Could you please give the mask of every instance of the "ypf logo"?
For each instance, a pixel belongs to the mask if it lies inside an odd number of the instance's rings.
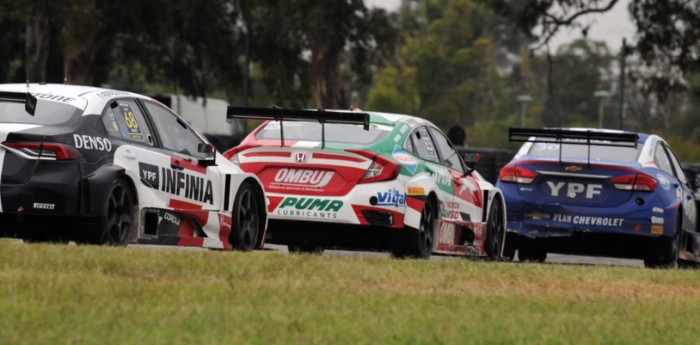
[[[306,153],[302,152],[297,152],[295,155],[295,161],[298,163],[303,163],[305,162],[307,158]]]

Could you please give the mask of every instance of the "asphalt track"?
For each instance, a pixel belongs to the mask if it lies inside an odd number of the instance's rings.
[[[600,257],[592,257],[556,254],[549,253],[545,264],[583,265],[601,265],[616,266],[639,267],[644,267],[643,261],[641,260]],[[329,250],[325,250],[322,255],[359,256],[390,257],[389,253],[354,251]],[[264,249],[284,252],[288,252],[286,246],[271,244],[266,244]],[[462,259],[462,257],[446,256],[437,256],[433,255],[430,260],[439,260]],[[517,256],[515,261],[517,262]]]

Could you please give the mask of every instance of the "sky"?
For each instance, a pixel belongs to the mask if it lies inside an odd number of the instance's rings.
[[[581,24],[592,24],[588,34],[588,38],[596,40],[605,41],[612,52],[618,52],[621,46],[622,39],[627,38],[627,43],[634,42],[635,27],[627,9],[628,4],[632,0],[620,0],[613,9],[603,14],[594,14],[582,17]],[[582,37],[580,29],[568,30],[560,28],[560,32],[549,42],[553,52],[561,45]],[[364,0],[369,7],[380,7],[390,10],[395,10],[399,7],[401,0]]]

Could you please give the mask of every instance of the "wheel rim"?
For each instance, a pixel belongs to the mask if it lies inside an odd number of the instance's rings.
[[[254,247],[257,236],[259,220],[258,219],[258,206],[255,200],[252,189],[246,189],[241,193],[238,214],[239,228],[241,232],[241,236],[242,244],[244,247],[249,249]]]
[[[427,201],[424,207],[422,213],[420,228],[420,237],[421,243],[423,247],[423,255],[428,256],[432,251],[433,238],[432,223],[433,219],[432,216],[432,212],[429,201],[428,203]]]
[[[500,206],[496,201],[492,209],[488,226],[489,241],[487,241],[488,248],[486,248],[488,255],[492,258],[496,258],[500,257],[503,238],[504,229],[501,215],[500,214]]]
[[[108,203],[107,222],[107,227],[108,243],[113,244],[120,244],[125,242],[128,236],[131,227],[132,219],[132,202],[131,197],[127,189],[121,184],[117,184],[113,189],[110,195]]]

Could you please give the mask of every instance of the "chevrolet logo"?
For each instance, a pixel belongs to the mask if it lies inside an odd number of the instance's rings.
[[[565,167],[565,171],[570,172],[578,172],[582,170],[583,168],[580,167],[575,165],[573,165]]]

